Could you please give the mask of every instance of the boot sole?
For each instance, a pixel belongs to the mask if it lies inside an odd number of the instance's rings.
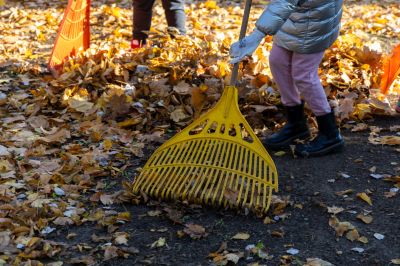
[[[343,151],[344,147],[344,141],[340,141],[342,142],[337,143],[334,145],[328,147],[320,151],[312,153],[303,152],[301,153],[297,153],[296,151],[296,154],[305,158],[310,157],[315,157],[322,156],[327,154],[339,152]]]
[[[296,139],[299,139],[304,140],[310,138],[310,132],[306,132],[297,135],[283,142],[278,143],[274,144],[264,144],[268,149],[275,150],[286,148],[288,148],[290,144],[293,144]]]

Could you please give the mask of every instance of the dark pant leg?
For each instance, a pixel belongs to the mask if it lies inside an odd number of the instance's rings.
[[[183,0],[162,0],[163,8],[164,6],[167,22],[169,27],[176,27],[183,36],[186,32],[186,28],[185,26],[186,20],[186,16],[184,10],[185,5],[185,1]]]
[[[133,0],[133,38],[138,40],[144,42],[148,36],[142,31],[149,31],[151,26],[152,12],[152,10],[155,0]]]

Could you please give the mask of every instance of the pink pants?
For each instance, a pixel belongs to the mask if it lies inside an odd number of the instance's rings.
[[[281,94],[281,100],[284,106],[292,106],[299,105],[301,102],[300,93],[304,98],[304,99],[316,116],[319,116],[327,114],[331,112],[331,108],[329,104],[325,93],[320,81],[318,74],[318,68],[324,54],[324,52],[309,54],[300,54],[285,49],[274,44],[270,54],[269,61],[272,74]]]

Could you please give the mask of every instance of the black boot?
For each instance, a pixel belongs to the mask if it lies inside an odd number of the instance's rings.
[[[336,125],[335,117],[333,112],[322,116],[316,116],[319,130],[317,137],[310,142],[305,144],[300,144],[296,145],[295,152],[298,155],[306,157],[313,156],[319,156],[327,154],[333,152],[340,151],[344,146],[344,141]]]
[[[286,106],[285,108],[286,110],[287,122],[283,128],[266,139],[263,143],[267,148],[274,150],[285,148],[291,144],[297,139],[306,139],[310,137],[310,134],[305,115],[304,114],[304,103],[294,106]]]

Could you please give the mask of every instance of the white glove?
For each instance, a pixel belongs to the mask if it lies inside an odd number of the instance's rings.
[[[247,56],[251,56],[264,38],[266,34],[257,29],[255,29],[252,33],[241,40],[231,45],[230,50],[231,64],[233,64],[237,63],[241,61]]]

